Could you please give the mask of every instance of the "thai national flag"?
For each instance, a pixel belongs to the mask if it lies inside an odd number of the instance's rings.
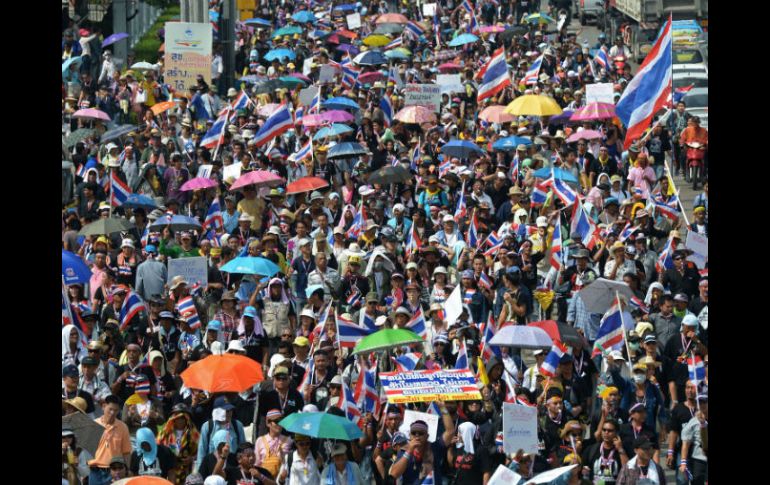
[[[439,166],[439,176],[442,177],[449,171],[452,165],[451,164],[451,160],[447,158],[445,158]]]
[[[303,394],[306,386],[310,385],[314,371],[314,359],[310,358],[309,362],[302,379],[299,385],[296,390],[301,394]]]
[[[235,110],[242,109],[246,109],[249,104],[252,103],[249,97],[245,91],[241,90],[238,96],[232,103],[232,109]]]
[[[193,297],[188,295],[177,302],[176,309],[180,315],[186,319],[189,326],[193,329],[200,328],[201,324],[200,318],[195,307]]]
[[[532,85],[537,83],[540,69],[542,64],[543,59],[543,55],[542,55],[536,59],[530,67],[521,81],[526,85]]]
[[[531,206],[534,207],[544,204],[547,201],[548,193],[551,187],[545,182],[539,184],[535,184],[532,191],[530,195],[531,202]]]
[[[565,182],[561,179],[555,178],[553,168],[551,178],[547,183],[553,188],[555,194],[564,204],[566,206],[572,205],[577,199],[577,193]]]
[[[392,123],[393,109],[390,98],[386,94],[381,97],[380,103],[380,107],[383,112],[384,119],[384,123],[385,127],[390,127]]]
[[[687,358],[687,362],[689,375],[689,379],[695,381],[701,381],[705,380],[705,366],[702,359],[698,355],[694,355]]]
[[[212,148],[223,141],[225,131],[227,126],[229,109],[227,109],[225,113],[219,116],[211,127],[201,139],[200,146],[207,148]]]
[[[364,226],[366,221],[365,212],[364,214],[365,209],[362,205],[357,214],[355,215],[352,223],[346,234],[346,238],[356,239],[360,236],[363,231]]]
[[[637,297],[633,296],[635,297],[631,297],[629,301],[629,305],[635,309],[639,310],[643,313],[645,314],[649,314],[650,312],[649,307],[645,305],[645,304],[642,300]]]
[[[293,119],[288,107],[284,104],[279,108],[267,119],[265,123],[253,139],[257,147],[264,145],[292,128],[293,124]]]
[[[422,355],[421,353],[407,353],[395,358],[394,359],[394,363],[398,371],[398,372],[402,372],[411,371],[415,369]]]
[[[116,170],[112,170],[110,174],[110,183],[111,187],[110,196],[110,202],[112,206],[117,207],[122,206],[129,196],[132,193],[127,184],[120,179]]]
[[[72,307],[70,303],[68,295],[67,288],[63,281],[62,284],[62,327],[70,324],[74,324],[74,319],[72,311]]]
[[[578,203],[574,204],[573,216],[572,216],[570,232],[573,234],[576,233],[580,234],[582,243],[590,250],[595,246],[597,237],[599,230],[593,220],[588,216],[578,199]]]
[[[547,355],[543,363],[540,367],[539,372],[542,375],[549,377],[554,377],[559,364],[559,362],[566,352],[567,350],[565,345],[558,341],[554,341],[551,349]]]
[[[367,328],[371,331],[374,332],[378,330],[375,324],[375,319],[369,315],[364,311],[360,312],[359,326]]]
[[[469,369],[469,361],[465,341],[464,339],[460,339],[460,344],[459,348],[458,355],[454,368],[457,369]]]
[[[414,224],[412,225],[405,241],[405,252],[407,257],[412,254],[419,249],[424,245],[420,239]]]
[[[295,121],[294,122],[295,126],[301,124],[301,121],[304,115],[304,107],[300,106],[294,111],[294,117]]]
[[[624,330],[621,317],[622,311],[616,301],[605,314],[601,321],[599,329],[592,354],[593,357],[600,355],[604,352],[608,352],[611,350],[620,350],[624,341]]]
[[[485,256],[494,256],[503,246],[503,242],[501,242],[491,247],[486,251],[482,254]]]
[[[488,236],[486,242],[488,244],[491,246],[496,246],[503,242],[503,238],[499,235],[498,235],[497,231],[492,231]]]
[[[673,241],[673,239],[669,239],[660,254],[658,259],[656,263],[656,269],[658,273],[662,273],[666,270],[674,267],[673,258],[673,254],[676,249],[676,245]]]
[[[478,223],[476,215],[474,211],[468,230],[467,242],[468,246],[472,248],[476,248],[479,242],[478,233]]]
[[[481,351],[482,358],[487,361],[494,355],[501,359],[502,353],[499,347],[489,345],[490,340],[493,338],[497,331],[493,312],[490,312],[488,320],[484,326],[483,324],[483,331],[481,332],[482,338],[481,342],[482,346]]]
[[[412,331],[420,336],[424,339],[428,338],[427,337],[427,328],[425,320],[423,316],[421,308],[418,308],[411,319],[406,324],[405,328]]]
[[[418,165],[420,157],[420,144],[418,143],[413,150],[411,156],[410,169],[416,173],[418,169]]]
[[[203,228],[210,228],[212,229],[223,228],[224,226],[223,218],[221,208],[218,197],[215,197],[210,206],[203,224]]]
[[[353,307],[359,304],[361,300],[362,296],[360,292],[360,290],[359,292],[356,286],[355,288],[346,299],[346,304],[349,306]]]
[[[609,71],[611,66],[605,46],[602,46],[602,48],[598,49],[596,54],[594,60],[600,67],[608,71]]]
[[[470,14],[474,13],[474,8],[472,4],[469,0],[464,0],[460,5],[464,10]]]
[[[620,242],[624,242],[635,232],[636,228],[632,227],[632,226],[631,222],[628,222],[623,229],[620,234],[618,238]]]
[[[677,88],[674,90],[673,97],[673,103],[677,103],[696,85],[692,84],[691,85],[683,87]]]
[[[422,481],[420,485],[435,485],[434,477],[434,473],[432,470]]]
[[[356,386],[354,394],[354,399],[358,407],[366,413],[371,413],[375,416],[379,414],[380,402],[379,395],[376,388],[376,380],[377,366],[376,361],[370,370],[362,367]]]
[[[511,85],[511,82],[505,57],[505,49],[502,47],[495,51],[491,58],[484,68],[484,73],[481,79],[480,85],[478,89],[477,101],[481,101],[487,98],[494,96],[506,87]]]
[[[562,250],[561,223],[558,220],[554,227],[552,239],[550,259],[549,261],[551,266],[558,272],[561,268],[563,263],[564,257]]]
[[[616,105],[616,114],[627,128],[627,132],[623,148],[628,149],[632,142],[640,138],[650,124],[653,117],[657,112],[666,107],[672,90],[672,21],[669,17],[657,40],[637,72],[630,82]]]
[[[675,208],[668,204],[657,201],[653,201],[655,211],[660,214],[674,222],[676,222],[681,216],[681,212]]]
[[[408,32],[417,38],[424,34],[424,30],[422,26],[416,21],[410,20],[405,26],[405,31]]]
[[[310,114],[319,112],[322,104],[321,99],[321,90],[319,89],[316,94],[311,101],[308,109],[308,113]]]
[[[467,215],[467,205],[465,199],[465,179],[463,181],[459,197],[454,215],[454,220],[458,225]]]
[[[299,149],[299,150],[288,157],[290,161],[291,160],[298,162],[308,159],[312,158],[313,153],[312,140],[313,139],[309,139],[307,143]]]
[[[137,293],[130,291],[126,296],[121,308],[119,316],[119,327],[121,331],[125,330],[133,317],[137,315],[141,311],[147,311],[144,303]]]
[[[403,38],[400,36],[395,39],[386,45],[384,46],[383,50],[387,51],[388,50],[403,46]]]
[[[436,47],[440,47],[441,43],[441,22],[438,13],[438,9],[436,9],[433,19],[433,29],[436,43]]]
[[[343,380],[342,387],[342,391],[337,406],[344,411],[347,418],[348,419],[356,424],[360,427],[362,419],[361,411],[358,408],[353,393]]]
[[[519,157],[515,156],[512,161],[510,172],[510,177],[514,184],[518,184],[520,175],[519,164]]]
[[[362,338],[371,334],[370,330],[356,324],[356,323],[341,316],[337,316],[336,319],[338,334],[338,341],[341,347],[353,348]]]
[[[489,289],[493,288],[492,287],[493,283],[490,278],[486,273],[482,272],[479,277],[478,281],[478,285],[481,287]]]

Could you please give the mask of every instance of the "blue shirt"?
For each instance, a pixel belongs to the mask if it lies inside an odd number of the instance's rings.
[[[238,219],[241,215],[239,211],[236,210],[231,216],[227,211],[223,211],[222,214],[225,230],[228,233],[232,233],[238,226]]]

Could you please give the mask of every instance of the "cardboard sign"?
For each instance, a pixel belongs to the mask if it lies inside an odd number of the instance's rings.
[[[235,181],[240,177],[241,171],[241,163],[234,163],[230,165],[223,168],[223,180],[227,181],[231,176]]]
[[[201,165],[198,170],[196,177],[205,178],[210,178],[211,173],[213,168],[213,165]]]
[[[346,16],[346,20],[349,30],[353,30],[357,29],[361,27],[361,18],[360,13],[356,13],[358,12]]]
[[[437,113],[440,113],[441,101],[441,86],[434,84],[407,84],[405,90],[405,106],[414,105],[418,105],[423,106]]]
[[[448,93],[462,93],[465,91],[462,82],[462,78],[460,74],[439,74],[436,78],[436,82],[441,88],[441,94]]]
[[[169,84],[177,91],[187,91],[190,87],[197,86],[197,76],[201,74],[207,83],[211,85],[212,43],[212,29],[210,23],[166,22],[165,27],[165,69],[164,74],[165,82]]]
[[[520,448],[526,453],[538,453],[537,416],[537,408],[529,406],[510,403],[503,403],[503,428],[504,450],[507,453],[516,453]]]
[[[586,104],[597,102],[615,104],[614,99],[613,83],[594,83],[586,85]]]
[[[318,94],[319,87],[315,86],[310,86],[300,91],[299,96],[300,103],[304,106],[310,106],[314,97]]]
[[[477,386],[477,381],[471,371],[466,369],[451,369],[449,370],[421,370],[405,372],[397,372],[381,373],[380,378],[389,403],[426,402],[434,401],[440,398],[446,400],[481,400],[481,395]]]
[[[487,485],[513,485],[518,484],[522,477],[518,474],[503,465],[499,465],[498,467],[487,483]]]
[[[428,426],[429,442],[436,442],[439,420],[440,416],[436,414],[432,414],[414,411],[412,410],[405,410],[403,421],[399,429],[403,433],[407,436],[411,435],[409,429],[412,423],[418,420],[424,421]]]
[[[173,277],[180,275],[184,277],[185,281],[191,286],[200,282],[201,286],[206,286],[208,282],[208,267],[207,258],[202,257],[177,258],[168,260],[168,271],[167,282],[171,281]]]
[[[425,3],[427,4],[423,4],[423,15],[426,16],[430,16],[430,17],[434,16],[437,9],[437,4],[435,3]]]
[[[319,82],[322,83],[334,83],[334,77],[337,71],[335,68],[329,65],[323,65],[320,67]]]

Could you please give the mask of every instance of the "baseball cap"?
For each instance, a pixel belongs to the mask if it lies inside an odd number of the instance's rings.
[[[214,408],[216,409],[220,408],[226,410],[230,410],[234,409],[234,405],[228,402],[224,396],[219,396],[214,402]]]

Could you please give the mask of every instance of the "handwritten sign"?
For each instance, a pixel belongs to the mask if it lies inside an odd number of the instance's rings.
[[[586,85],[586,104],[597,102],[615,104],[614,97],[613,83],[594,83]]]
[[[350,30],[354,30],[361,27],[361,18],[360,13],[357,12],[346,16],[347,25]]]
[[[408,436],[410,435],[410,427],[413,422],[420,420],[424,421],[428,426],[429,442],[436,442],[439,419],[439,415],[420,412],[405,409],[403,421],[399,429],[403,433]]]
[[[402,372],[381,373],[380,378],[389,403],[428,402],[436,400],[440,398],[446,400],[481,400],[481,395],[478,389],[476,379],[470,370],[465,369],[453,370],[425,370]]]
[[[237,180],[240,176],[241,172],[241,163],[234,163],[224,167],[223,170],[223,180],[228,181],[232,177],[233,181]]]
[[[165,25],[165,81],[178,91],[186,91],[197,84],[197,76],[201,75],[207,83],[211,85],[212,41],[212,31],[211,24],[204,23],[168,22]]]
[[[441,86],[434,84],[407,84],[405,88],[405,106],[414,105],[418,105],[423,106],[437,113],[440,113],[441,100]]]
[[[522,477],[518,474],[503,465],[499,465],[498,467],[487,483],[487,485],[513,485],[518,484]]]
[[[537,408],[524,405],[509,403],[503,403],[503,428],[504,450],[507,453],[516,453],[520,448],[526,453],[538,453],[537,416]]]
[[[213,165],[201,165],[198,170],[196,177],[203,178],[210,178],[211,173],[213,168]]]
[[[689,256],[688,259],[696,264],[699,269],[703,269],[705,267],[705,263],[708,258],[708,238],[694,231],[690,230],[687,234],[685,245],[685,247],[692,250],[695,254]]]
[[[201,286],[206,286],[208,282],[208,266],[206,257],[192,257],[188,258],[177,258],[168,260],[168,271],[167,282],[170,282],[175,276],[182,275],[190,287],[200,281]]]
[[[436,82],[441,88],[441,93],[460,93],[464,92],[464,87],[462,83],[462,79],[460,74],[439,74],[436,78]]]

